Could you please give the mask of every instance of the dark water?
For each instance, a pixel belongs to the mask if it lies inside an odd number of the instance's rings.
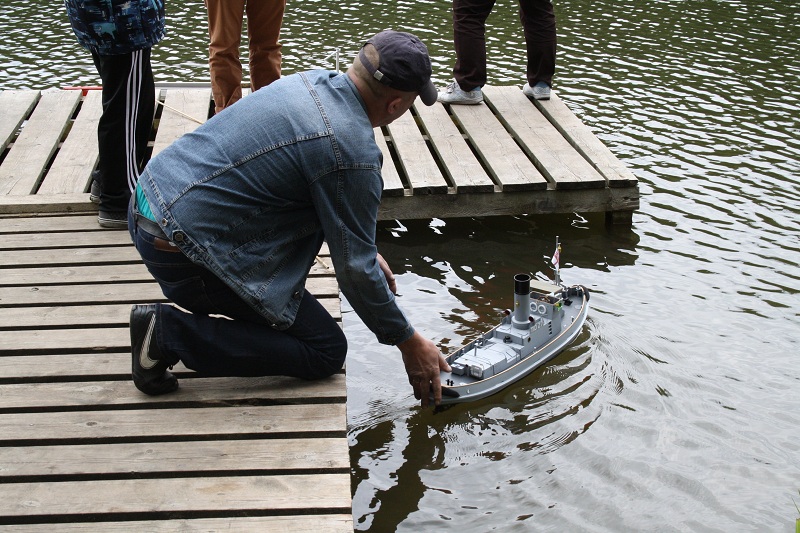
[[[564,279],[593,289],[589,319],[577,342],[547,366],[498,396],[435,414],[416,409],[396,349],[379,346],[351,312],[345,312],[345,328],[352,346],[348,364],[350,440],[356,529],[375,531],[793,531],[800,497],[800,129],[800,8],[795,0],[556,0],[560,42],[555,90],[638,177],[643,200],[630,229],[609,231],[599,216],[583,214],[390,222],[379,227],[381,250],[398,274],[402,305],[418,329],[450,351],[489,326],[512,301],[511,277],[522,271],[547,273],[556,235],[563,240]],[[448,82],[453,59],[448,1],[406,2],[289,2],[284,29],[284,72],[335,65],[334,47],[339,47],[344,69],[363,38],[387,27],[416,31],[430,47],[437,83]],[[0,16],[0,88],[44,87],[98,83],[89,58],[74,43],[59,1],[4,0]],[[158,80],[207,80],[203,2],[169,2],[170,36],[153,51]],[[490,83],[522,85],[524,46],[514,2],[502,0],[490,19]]]

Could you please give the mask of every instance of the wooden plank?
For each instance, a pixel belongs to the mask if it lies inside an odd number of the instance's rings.
[[[410,184],[413,195],[426,194],[445,194],[448,190],[448,185],[431,154],[411,112],[406,112],[387,127],[389,133],[398,155],[400,164],[403,168]]]
[[[97,126],[103,111],[102,104],[102,90],[90,90],[83,100],[80,110],[69,132],[36,194],[51,194],[82,193],[87,191],[91,181],[91,176],[99,158]]]
[[[129,350],[123,353],[62,353],[54,355],[29,355],[14,356],[4,355],[0,356],[0,381],[8,383],[55,381],[64,381],[129,380],[131,373],[131,354]],[[176,376],[194,378],[198,376],[179,362],[171,370]]]
[[[405,189],[392,157],[384,135],[380,128],[375,128],[374,133],[376,142],[382,153],[383,158],[381,174],[384,182],[382,196],[403,196],[405,193]]]
[[[88,193],[72,193],[68,194],[40,194],[23,196],[17,195],[0,195],[0,215],[21,215],[32,216],[43,214],[56,214],[60,215],[74,213],[94,213],[94,220],[97,225],[97,205],[90,202]]]
[[[10,308],[0,308],[0,329],[15,329],[20,328],[35,329],[61,328],[74,325],[76,321],[76,316],[80,317],[80,324],[87,327],[92,326],[104,327],[110,325],[128,324],[131,307],[130,303],[126,302],[122,304],[82,306],[78,305],[42,307]],[[338,297],[328,298],[317,298],[321,305],[335,318],[340,319],[341,315]],[[159,295],[156,301],[162,301],[164,297]]]
[[[484,87],[484,96],[495,110],[503,123],[511,130],[522,145],[527,155],[534,160],[539,171],[558,188],[601,188],[605,186],[605,180],[565,139],[518,88],[510,86],[500,87]]]
[[[547,188],[547,181],[523,152],[485,104],[478,105],[454,105],[449,108],[461,124],[469,139],[489,170],[495,183],[498,183],[504,192],[527,190],[539,190]]]
[[[90,265],[132,262],[139,262],[142,258],[132,244],[121,246],[113,246],[86,248],[73,247],[59,249],[57,253],[51,249],[40,250],[36,249],[21,249],[0,251],[0,267],[7,267],[12,266],[18,268],[29,266],[57,265],[66,266]]]
[[[29,115],[39,99],[41,95],[41,91],[23,90],[4,90],[0,92],[0,154],[4,151],[16,134],[20,126]]]
[[[0,516],[7,518],[24,517],[30,521],[31,517],[95,517],[100,513],[98,507],[107,509],[115,515],[135,514],[166,518],[174,513],[235,512],[239,514],[269,511],[275,513],[302,512],[310,507],[340,512],[350,511],[350,474],[321,474],[316,475],[292,475],[190,478],[146,479],[49,483],[24,483],[0,484]]]
[[[101,378],[105,380],[126,380],[130,378],[131,370],[131,353],[128,351],[111,353],[62,353],[54,355],[26,355],[14,356],[4,355],[0,356],[0,382],[6,383],[17,382],[39,382],[48,380],[75,381]],[[186,373],[187,369],[180,363],[174,367],[173,373]]]
[[[2,219],[0,226],[0,235],[8,234],[27,233],[50,232],[89,231],[103,231],[97,223],[96,214],[90,215],[81,215],[34,216],[24,217],[9,217]],[[120,230],[108,232],[126,236],[127,232]]]
[[[35,192],[49,160],[55,152],[72,115],[78,104],[81,96],[79,91],[48,91],[43,93],[35,109],[0,167],[0,195],[29,195]]]
[[[325,379],[310,381],[285,377],[235,378],[203,378],[181,379],[179,391],[163,396],[147,396],[136,389],[131,381],[98,381],[80,382],[7,384],[0,386],[0,440],[5,446],[15,441],[49,441],[123,438],[183,437],[209,435],[237,435],[271,433],[344,432],[346,412],[345,377],[342,372]],[[283,405],[246,405],[265,400]],[[124,412],[107,409],[112,406],[125,407]],[[64,412],[36,412],[44,409],[58,409]],[[87,411],[98,406],[103,406],[103,410]],[[175,403],[190,407],[174,408]],[[141,409],[129,409],[139,405]]]
[[[100,283],[110,283],[118,281],[149,281],[153,278],[142,263],[126,264],[63,266],[51,266],[32,268],[11,268],[3,269],[3,275],[0,279],[0,286],[38,285]],[[309,276],[320,276],[329,275],[329,271],[316,262],[311,268]]]
[[[565,104],[555,93],[551,91],[551,99],[534,101],[537,107],[564,136],[570,144],[606,178],[608,187],[633,187],[639,185],[636,177],[611,151]]]
[[[121,265],[107,265],[60,267],[55,266],[36,268],[9,268],[2,271],[3,275],[0,279],[0,286],[29,285],[38,285],[100,283],[112,283],[116,281],[151,281],[152,277],[143,264],[125,264]]]
[[[443,105],[437,103],[432,106],[418,105],[415,109],[423,124],[424,129],[428,136],[435,152],[454,185],[455,191],[461,193],[490,192],[494,191],[495,185],[465,141],[463,136],[450,117]]]
[[[11,354],[61,353],[80,350],[115,351],[122,351],[130,348],[130,340],[128,327],[109,328],[98,330],[89,328],[54,330],[0,330],[0,356],[4,353]]]
[[[294,470],[316,471],[349,470],[347,441],[339,438],[275,438],[270,439],[183,441],[158,443],[144,442],[111,444],[0,447],[0,482],[26,477],[40,477],[46,479],[54,477],[100,475],[107,477],[146,473],[235,473],[239,471],[271,471],[275,473]]]
[[[107,284],[41,285],[34,283],[22,286],[0,287],[0,307],[37,306],[61,305],[114,303],[145,303],[163,301],[163,296],[157,283],[152,279],[145,283],[126,283],[121,281]],[[322,276],[308,279],[306,288],[318,298],[327,298],[338,297],[338,286],[333,276]]]
[[[0,250],[52,249],[64,248],[65,246],[85,248],[92,248],[110,246],[132,245],[130,235],[124,231],[82,231],[67,233],[34,233],[0,234]],[[99,228],[93,216],[92,220],[95,226]],[[5,225],[5,220],[0,224]]]
[[[171,89],[167,90],[152,152],[152,156],[156,155],[162,150],[186,133],[191,132],[207,120],[211,97],[211,93],[210,89]]]
[[[518,215],[522,213],[537,214],[550,214],[554,213],[632,211],[639,208],[639,192],[637,187],[623,188],[616,188],[560,190],[518,191],[509,193],[457,194],[415,197],[410,203],[408,198],[389,197],[382,199],[378,220],[400,220],[420,218],[421,214],[441,218],[468,217],[478,214],[485,216]]]
[[[353,533],[352,515],[348,512],[341,514],[243,517],[188,519],[177,519],[146,521],[129,521],[117,522],[96,520],[92,522],[10,525],[3,526],[4,533],[71,533],[101,530],[106,533],[125,533],[136,532],[163,533],[205,533],[221,531],[243,531],[269,533],[273,532],[288,533]]]

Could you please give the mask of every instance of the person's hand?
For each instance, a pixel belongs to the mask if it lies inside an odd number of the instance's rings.
[[[415,332],[413,336],[397,346],[401,351],[409,382],[413,387],[415,399],[420,400],[423,408],[428,407],[431,396],[433,396],[435,406],[440,404],[442,395],[440,371],[448,371],[452,370],[434,343]]]
[[[378,253],[377,258],[378,263],[385,276],[388,286],[391,292],[396,295],[397,287],[396,281],[392,271],[388,264],[382,256],[382,255]]]

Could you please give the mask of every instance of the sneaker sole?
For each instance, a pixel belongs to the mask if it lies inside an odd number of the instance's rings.
[[[98,218],[98,223],[101,227],[111,229],[127,229],[128,227],[127,221],[122,221],[110,219],[102,219]]]
[[[459,100],[453,101],[441,100],[437,101],[444,104],[457,105],[475,105],[483,103],[483,99],[479,100]]]

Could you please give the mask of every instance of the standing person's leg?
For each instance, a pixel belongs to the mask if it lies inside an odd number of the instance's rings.
[[[209,63],[212,91],[216,113],[241,99],[242,66],[239,56],[245,0],[205,0],[208,11],[209,37],[210,41],[209,50]]]
[[[126,54],[110,56],[92,55],[103,85],[103,112],[97,126],[99,155],[98,167],[93,176],[98,181],[100,190],[99,213],[98,221],[102,227],[126,228],[126,215],[129,198],[138,181],[140,165],[144,159],[154,114],[155,92],[150,60],[150,48]]]
[[[161,286],[165,296],[191,313],[187,313],[167,304],[134,306],[131,316],[131,341],[134,360],[133,375],[136,387],[149,394],[162,394],[177,389],[177,380],[165,369],[181,360],[188,368],[209,376],[250,376],[281,375],[312,379],[328,377],[342,368],[347,350],[346,340],[340,326],[312,295],[305,293],[294,324],[285,331],[274,330],[267,320],[248,305],[212,273],[194,264],[179,251],[164,240],[147,232],[131,220],[130,225],[135,245],[148,269]],[[232,319],[214,317],[210,314],[223,315]]]
[[[520,18],[524,29],[527,51],[527,79],[529,86],[535,88],[537,84],[544,84],[548,87],[547,96],[549,98],[549,90],[555,70],[557,37],[556,28],[556,21],[552,0],[520,0]]]
[[[255,91],[280,78],[281,72],[281,46],[279,39],[282,22],[286,4],[286,0],[249,0],[246,5],[247,22],[250,54],[249,61],[251,85],[251,90]]]
[[[486,52],[485,23],[495,4],[495,0],[453,0],[453,18],[454,44],[456,55],[456,61],[454,69],[454,78],[462,90],[469,91],[483,86],[486,82]]]

